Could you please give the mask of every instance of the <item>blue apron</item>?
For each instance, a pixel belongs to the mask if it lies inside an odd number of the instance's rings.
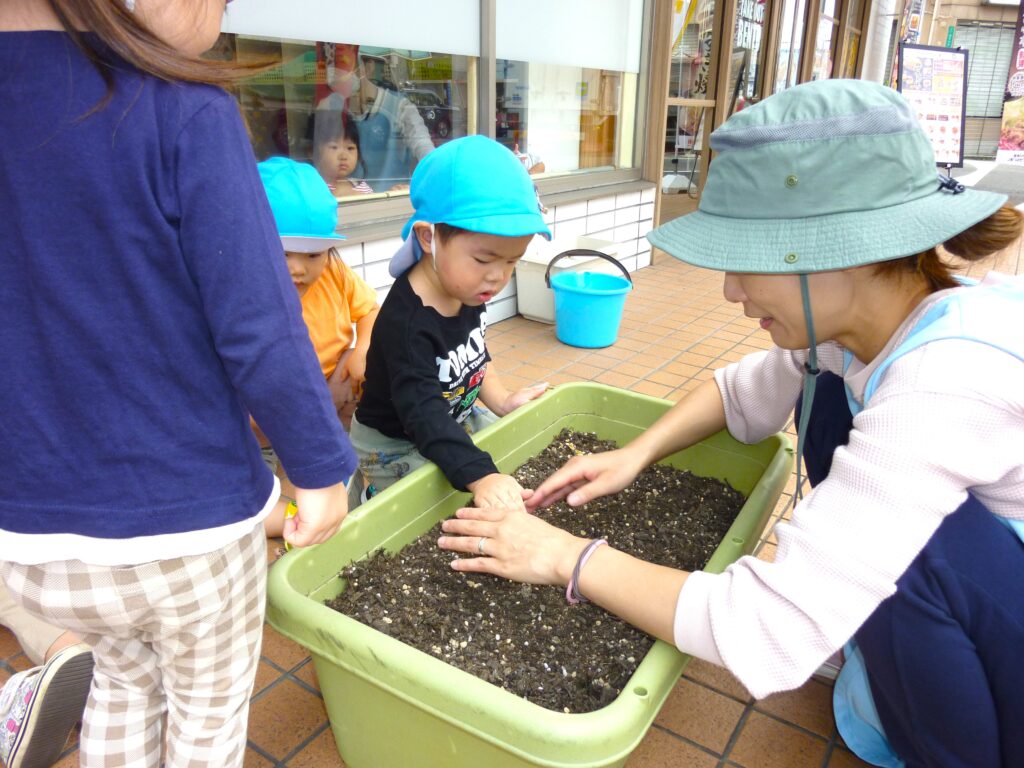
[[[1024,362],[1024,329],[1012,327],[1005,319],[1024,306],[1024,280],[1010,280],[1005,283],[963,289],[936,303],[916,324],[909,335],[875,370],[865,387],[864,404],[871,398],[889,365],[904,355],[934,341],[953,339],[969,340],[988,345],[1012,355]],[[833,697],[834,714],[838,730],[849,748],[862,759],[883,768],[903,768],[906,764],[891,748],[878,715],[870,689],[864,659],[852,638],[844,648],[845,662],[836,681]],[[1024,541],[1024,521],[998,517],[1004,523]],[[864,407],[855,400],[847,386],[846,395],[851,412],[855,417]],[[844,373],[854,357],[847,350],[844,354]]]

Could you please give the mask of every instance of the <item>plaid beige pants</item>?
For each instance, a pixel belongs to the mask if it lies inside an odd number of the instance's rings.
[[[83,767],[155,768],[161,764],[164,714],[167,720],[165,767],[218,768],[243,765],[249,701],[257,667],[265,606],[266,576],[266,542],[262,524],[249,534],[214,553],[123,567],[90,566],[79,561],[58,561],[31,566],[2,562],[0,573],[15,600],[46,621],[71,630],[92,646],[95,659],[94,680],[84,716],[79,758]]]

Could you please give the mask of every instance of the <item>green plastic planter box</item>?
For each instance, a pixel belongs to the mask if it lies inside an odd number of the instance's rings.
[[[335,538],[313,549],[293,551],[270,568],[268,618],[272,626],[311,651],[338,749],[349,768],[509,768],[513,766],[589,767],[622,766],[641,740],[689,659],[667,643],[657,642],[643,660],[621,695],[605,709],[583,714],[568,714],[546,710],[322,605],[345,589],[338,570],[381,547],[395,552],[467,503],[469,495],[454,491],[433,465],[418,470],[399,484],[352,512]],[[565,426],[594,433],[622,444],[646,428],[671,406],[670,402],[597,384],[563,384],[539,400],[504,418],[475,437],[480,446],[491,453],[500,469],[509,471],[536,454]],[[756,445],[742,445],[723,432],[667,459],[671,465],[726,481],[749,498],[706,568],[715,573],[753,549],[781,493],[793,462],[788,438],[779,434]]]

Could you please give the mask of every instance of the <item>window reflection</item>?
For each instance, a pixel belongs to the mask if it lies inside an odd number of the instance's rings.
[[[622,87],[625,78],[636,79],[632,74],[601,69],[497,59],[495,138],[516,153],[530,173],[562,173],[584,169],[621,167],[617,154],[624,110]],[[631,114],[632,102],[627,107]]]
[[[775,88],[776,92],[796,85],[799,81],[799,77],[806,11],[806,0],[784,0],[780,26]]]
[[[467,79],[468,57],[425,51],[364,46],[348,43],[299,43],[248,36],[223,34],[214,55],[223,58],[255,58],[279,62],[278,66],[241,84],[238,95],[258,160],[278,154],[314,164],[339,198],[350,199],[367,194],[405,191],[417,162],[437,145],[467,133]]]

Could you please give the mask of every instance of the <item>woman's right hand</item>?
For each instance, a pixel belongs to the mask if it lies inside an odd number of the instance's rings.
[[[631,483],[647,464],[628,447],[611,451],[574,457],[527,496],[525,505],[529,511],[548,506],[564,498],[570,506],[579,506],[601,496],[621,491]]]
[[[465,572],[488,573],[521,582],[564,585],[568,582],[576,562],[587,542],[521,509],[502,507],[475,507],[456,510],[456,516],[441,523],[443,534],[438,540],[438,547],[463,555],[452,562],[452,569]]]

